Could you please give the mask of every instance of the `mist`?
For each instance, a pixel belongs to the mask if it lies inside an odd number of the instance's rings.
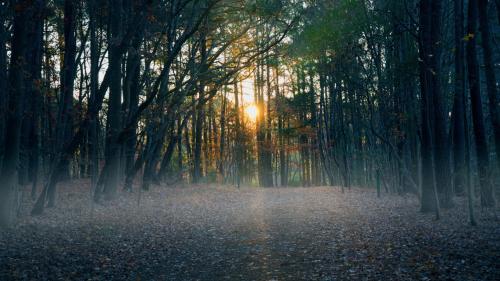
[[[499,46],[500,2],[481,0],[358,0],[289,0],[116,0],[96,1],[14,0],[0,3],[0,280],[499,280],[500,232],[498,198],[500,191]]]

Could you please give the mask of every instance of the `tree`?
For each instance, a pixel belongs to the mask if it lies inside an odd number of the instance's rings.
[[[4,227],[12,224],[14,211],[17,206],[18,179],[21,135],[21,128],[24,108],[23,107],[28,83],[33,83],[33,81],[26,81],[24,74],[28,72],[27,47],[27,39],[29,31],[28,27],[25,23],[43,8],[43,1],[34,1],[20,7],[22,1],[13,1],[11,5],[15,6],[13,17],[13,31],[11,44],[12,50],[10,57],[10,61],[8,79],[9,88],[8,95],[8,110],[5,117],[5,130],[4,134],[5,138],[4,148],[5,150],[2,161],[2,167],[0,175],[2,182],[0,186],[0,226]]]
[[[490,206],[494,205],[493,189],[490,176],[491,174],[487,142],[482,107],[481,92],[479,70],[477,59],[476,43],[477,11],[477,4],[475,0],[470,0],[468,4],[467,44],[466,49],[467,68],[471,103],[472,120],[474,133],[475,145],[477,157],[479,177],[479,181],[481,190],[481,206]]]
[[[479,20],[479,29],[481,36],[481,43],[483,51],[483,59],[485,78],[486,78],[487,92],[489,101],[488,105],[495,143],[497,163],[500,165],[500,123],[499,108],[500,108],[497,97],[498,96],[497,89],[497,83],[494,66],[493,53],[490,43],[491,40],[488,13],[488,0],[476,0]],[[494,199],[492,196],[491,200],[481,201],[488,206],[494,206]]]
[[[433,31],[433,24],[432,17],[436,15],[431,2],[427,0],[420,1],[419,44],[420,80],[420,84],[422,96],[422,103],[421,107],[422,115],[422,123],[421,127],[422,137],[422,144],[421,151],[422,157],[422,188],[421,211],[426,212],[435,212],[439,217],[439,206],[436,189],[435,164],[435,143],[433,135],[436,130],[432,130],[431,123],[434,115],[438,110],[433,110],[433,102],[440,99],[434,97],[436,88],[435,85],[436,80],[433,76],[438,75],[435,68],[437,66],[434,52],[435,38],[437,31]]]
[[[464,26],[464,5],[463,0],[454,0],[455,16],[455,44],[456,48],[455,57],[455,89],[453,105],[453,145],[454,181],[454,188],[456,193],[461,194],[466,191],[466,183],[465,176],[469,171],[466,170],[465,155],[465,143],[466,133],[465,120],[466,116],[465,105],[465,62],[465,48],[463,39],[465,35]]]

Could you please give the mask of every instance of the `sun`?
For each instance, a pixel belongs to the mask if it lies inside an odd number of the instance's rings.
[[[252,120],[256,120],[258,113],[258,108],[253,104],[251,104],[245,107],[245,112],[248,118]]]

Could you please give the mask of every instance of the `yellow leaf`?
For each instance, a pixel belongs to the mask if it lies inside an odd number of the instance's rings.
[[[474,38],[475,34],[474,36],[474,33],[470,33],[466,35],[463,39],[464,41],[468,41]]]

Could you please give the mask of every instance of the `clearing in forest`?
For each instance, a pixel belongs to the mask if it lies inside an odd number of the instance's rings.
[[[500,227],[491,214],[478,212],[479,227],[469,227],[463,201],[455,208],[443,212],[442,220],[434,221],[433,216],[418,213],[419,203],[415,198],[387,195],[378,199],[372,190],[354,189],[343,194],[335,187],[299,188],[271,188],[267,189],[216,187],[161,188],[143,194],[139,206],[137,193],[125,194],[116,200],[95,206],[91,213],[86,183],[81,183],[79,188],[64,188],[61,192],[60,204],[40,217],[31,217],[24,213],[14,229],[0,234],[0,280],[375,280],[423,280],[448,278],[452,280],[498,280],[500,276]]]

